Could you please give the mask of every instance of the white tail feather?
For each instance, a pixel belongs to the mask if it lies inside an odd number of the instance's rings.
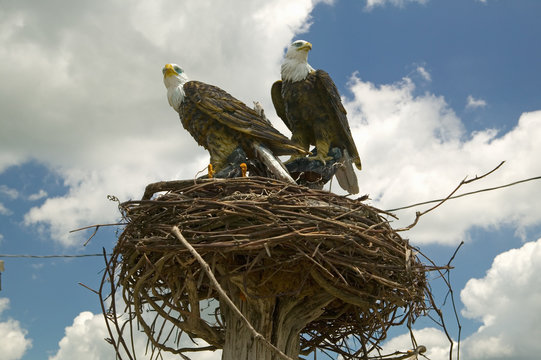
[[[274,175],[280,180],[294,184],[297,184],[294,180],[289,174],[287,170],[280,160],[274,156],[272,152],[262,144],[254,142],[253,147],[257,158],[265,164],[270,172]]]
[[[341,160],[336,170],[335,175],[341,188],[347,191],[351,194],[355,194],[359,193],[359,189],[357,177],[352,164],[352,160],[347,150],[348,149],[343,149],[343,155]]]

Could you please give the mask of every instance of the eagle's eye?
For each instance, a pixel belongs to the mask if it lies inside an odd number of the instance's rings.
[[[176,66],[174,66],[174,70],[179,74],[181,74],[183,71],[180,67]]]
[[[299,47],[303,44],[302,43],[301,41],[296,41],[298,42],[294,42],[293,45],[297,47]]]

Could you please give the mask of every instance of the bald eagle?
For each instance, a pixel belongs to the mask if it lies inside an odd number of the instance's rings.
[[[197,81],[190,81],[183,70],[177,64],[167,64],[163,69],[164,83],[167,89],[167,96],[169,103],[179,114],[183,126],[193,136],[197,143],[209,151],[210,155],[210,164],[209,169],[218,172],[228,165],[228,157],[241,147],[249,159],[260,159],[277,178],[293,183],[294,181],[282,164],[275,156],[284,155],[304,154],[308,153],[272,127],[268,120],[225,91],[215,86]]]
[[[353,169],[352,162],[360,171],[361,163],[356,146],[352,137],[345,110],[342,104],[337,88],[328,73],[322,70],[314,70],[307,62],[308,53],[313,44],[303,40],[298,40],[290,44],[281,67],[281,80],[275,82],[272,87],[271,92],[273,104],[278,115],[292,132],[291,140],[300,145],[303,149],[308,150],[310,145],[315,145],[317,154],[310,158],[324,162],[331,160],[328,150],[338,147],[343,155],[335,174],[341,187],[350,193],[355,194],[359,192],[357,178]],[[294,155],[291,162],[300,155]]]

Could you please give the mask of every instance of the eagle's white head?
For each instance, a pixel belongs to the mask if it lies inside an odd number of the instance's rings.
[[[287,81],[299,81],[305,79],[308,74],[314,70],[307,62],[308,52],[312,49],[312,44],[303,40],[296,40],[289,46],[285,56],[284,62],[282,63],[281,72],[282,80]]]
[[[178,65],[174,64],[166,64],[162,70],[164,78],[163,80],[166,88],[167,88],[167,96],[169,104],[178,112],[181,104],[184,99],[185,94],[183,89],[183,85],[189,80],[185,73]]]

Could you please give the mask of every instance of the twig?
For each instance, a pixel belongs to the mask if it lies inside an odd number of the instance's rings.
[[[77,229],[69,231],[69,233],[71,233],[84,230],[91,228],[95,228],[94,232],[92,234],[86,241],[83,245],[84,246],[86,246],[89,242],[96,234],[100,227],[109,226],[128,225],[125,223],[114,223],[112,224],[99,224],[95,225],[87,226]]]
[[[378,356],[374,358],[370,358],[370,359],[385,360],[399,360],[412,359],[416,359],[417,357],[414,358],[413,356],[421,355],[425,353],[427,349],[424,345],[420,345],[415,348],[416,349],[410,350],[404,353],[402,352],[396,352],[392,354]]]
[[[91,228],[98,227],[112,226],[123,225],[127,225],[127,223],[111,223],[109,224],[101,224],[91,225],[87,226],[72,230],[69,231],[69,233],[71,233],[84,230]]]
[[[451,296],[451,300],[454,313],[458,328],[457,351],[457,360],[461,359],[460,358],[460,350],[461,330],[461,326],[456,306],[454,298],[454,293],[451,284],[450,275],[450,271],[448,271],[447,274],[447,282],[449,286],[449,292]],[[456,249],[449,261],[447,265],[450,267],[452,261],[453,261],[459,250],[464,244],[464,241],[461,241],[461,242]],[[452,352],[452,348],[451,346],[451,350]]]
[[[448,260],[447,266],[450,267],[452,261],[453,261],[459,250],[464,244],[464,241],[461,241],[461,242],[455,250],[452,256],[449,261]]]
[[[101,254],[90,254],[68,255],[40,255],[20,254],[0,254],[0,258],[38,258],[42,259],[51,258],[78,258],[89,257],[104,256]]]
[[[172,232],[197,260],[207,275],[222,299],[231,309],[235,313],[241,318],[255,339],[260,341],[265,345],[274,351],[282,358],[288,360],[293,360],[272,344],[261,334],[255,330],[249,321],[248,321],[222,288],[216,279],[210,267],[200,255],[183,236],[177,226],[173,226]]]
[[[483,178],[489,175],[499,169],[505,162],[506,161],[501,161],[500,164],[495,167],[495,168],[481,176],[475,176],[475,178],[468,180],[464,182],[466,184]]]
[[[444,282],[448,289],[448,294],[450,294],[453,309],[458,328],[457,351],[457,360],[461,359],[460,358],[460,348],[461,330],[461,326],[454,298],[454,292],[451,285],[450,276],[450,271],[453,267],[450,265],[458,253],[459,250],[464,244],[463,240],[457,247],[454,252],[450,259],[445,267],[441,267],[436,269],[440,275],[441,278]],[[446,328],[442,313],[440,309],[436,305],[434,300],[432,296],[429,291],[428,298],[434,309],[434,310],[438,315],[442,323],[437,322],[436,320],[429,316],[435,322],[442,327],[450,343],[449,359],[452,360],[453,350],[454,343]],[[418,253],[422,255],[426,259],[435,266],[434,262],[424,254],[424,253],[417,249]],[[441,271],[441,270],[447,268],[447,279]]]
[[[85,288],[98,295],[99,295],[99,292],[82,283],[80,281],[78,284]]]
[[[106,308],[105,305],[105,299],[103,296],[103,288],[106,282],[106,279],[109,277],[111,291],[110,296],[112,296],[111,301],[110,309],[112,309],[112,315],[113,319],[112,321],[119,336],[119,340],[126,352],[126,353],[130,360],[134,360],[130,353],[126,344],[122,336],[122,332],[118,326],[118,321],[116,312],[115,297],[114,274],[112,274],[112,269],[111,264],[113,263],[114,257],[108,258],[104,247],[103,249],[103,256],[106,266],[99,289],[99,299],[107,329],[111,340],[110,342],[115,349],[116,355],[119,360],[122,360],[119,349],[119,344],[115,341],[112,330],[110,326]]]
[[[541,180],[541,176],[537,176],[517,181],[503,185],[482,189],[461,194],[449,197],[447,200],[457,199],[462,197],[484,192],[502,189],[503,188],[509,187],[523,183],[536,180]],[[413,204],[405,206],[387,210],[384,210],[388,212],[393,212],[407,209],[415,207],[429,204],[443,201],[445,199],[435,199],[437,200],[432,200]]]
[[[404,228],[395,230],[398,231],[405,231],[409,230],[415,226],[418,222],[419,218],[424,215],[440,206],[448,200],[464,185],[481,179],[489,175],[495,171],[503,165],[506,161],[502,161],[500,164],[490,171],[481,176],[476,176],[475,178],[467,180],[464,178],[452,192],[445,198],[441,200],[434,206],[422,212],[416,212],[416,216],[414,222],[408,226]],[[391,209],[387,211],[392,211]]]

